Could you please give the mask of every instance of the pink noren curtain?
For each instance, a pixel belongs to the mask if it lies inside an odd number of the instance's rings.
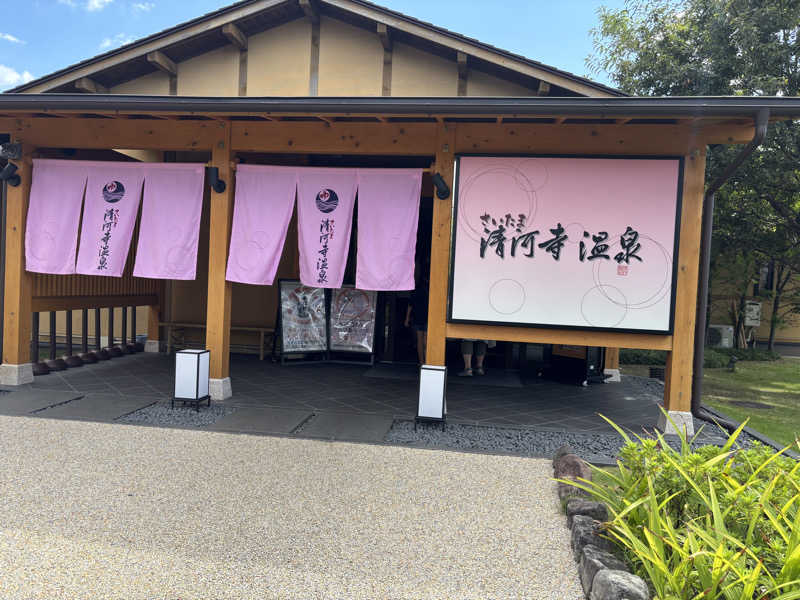
[[[358,212],[356,288],[366,290],[395,291],[415,289],[414,269],[422,172],[418,169],[358,169]]]
[[[297,169],[293,167],[247,165],[239,165],[236,175],[236,186],[233,225],[226,276],[227,280],[242,283],[268,285],[273,283],[283,249],[289,223],[293,212],[297,182]]]
[[[337,288],[341,287],[348,254],[354,203],[357,185],[357,173],[355,169],[330,168],[303,168],[298,180],[298,222],[300,261],[300,280],[304,285],[321,288]]]
[[[131,239],[140,203],[143,179],[142,163],[84,162],[87,167],[88,175],[76,271],[80,274],[122,277],[131,243]]]
[[[26,271],[51,274],[74,274],[77,246],[78,230],[83,196],[87,178],[86,169],[76,168],[75,161],[43,159],[34,159],[29,208],[27,213],[25,239]]]
[[[204,165],[179,163],[148,163],[141,165],[144,176],[144,189],[142,211],[134,272],[134,276],[139,277],[179,280],[193,280],[196,276],[197,255],[203,198]]]

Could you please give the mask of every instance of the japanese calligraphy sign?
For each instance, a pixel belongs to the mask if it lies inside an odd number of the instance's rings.
[[[309,287],[295,281],[280,281],[281,334],[282,348],[282,353],[322,352],[327,350],[327,315],[324,289]]]
[[[330,331],[330,349],[336,351],[372,353],[374,337],[376,310],[376,292],[357,289],[352,286],[344,286],[343,288],[332,291],[331,300]]]
[[[144,177],[141,166],[137,163],[100,163],[88,167],[88,178],[85,195],[84,208],[76,273],[85,275],[122,276],[131,243],[131,239],[139,207]]]
[[[673,290],[680,209],[682,162],[681,158],[597,157],[506,157],[464,156],[457,157],[454,230],[449,321],[661,333],[672,332]]]
[[[357,186],[357,173],[355,169],[319,168],[305,168],[298,182],[298,234],[300,261],[300,279],[305,285],[323,288],[341,288],[349,248],[353,210]]]

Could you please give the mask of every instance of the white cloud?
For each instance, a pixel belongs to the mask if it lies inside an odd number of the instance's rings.
[[[105,8],[109,4],[114,0],[87,0],[86,5],[86,10],[92,12],[101,10]]]
[[[102,50],[120,46],[133,42],[135,39],[135,37],[127,35],[123,33],[119,33],[112,37],[107,37],[102,40],[99,47]]]
[[[155,3],[151,2],[136,2],[132,4],[132,8],[134,12],[148,12],[155,7]]]
[[[79,3],[86,11],[93,12],[100,11],[114,0],[57,0],[58,3],[73,8],[79,7]]]
[[[0,89],[5,89],[26,83],[34,79],[34,77],[29,71],[24,71],[21,73],[10,67],[0,64]]]
[[[22,44],[26,43],[24,41],[10,34],[4,33],[0,33],[0,39],[14,43],[18,43]]]

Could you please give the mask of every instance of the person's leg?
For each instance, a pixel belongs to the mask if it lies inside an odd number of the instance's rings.
[[[486,342],[481,341],[474,342],[476,362],[476,368],[475,372],[479,375],[483,375],[484,373],[483,365],[484,359],[486,354],[487,346]]]
[[[426,341],[425,343],[426,332],[418,328],[417,327],[416,332],[417,351],[419,363],[424,364],[425,355],[425,351]]]
[[[464,362],[464,370],[458,374],[461,376],[472,376],[472,370],[471,366],[473,349],[473,341],[462,340],[461,345],[462,355]]]
[[[422,330],[422,349],[420,353],[421,357],[421,364],[425,364],[427,344],[427,330]]]

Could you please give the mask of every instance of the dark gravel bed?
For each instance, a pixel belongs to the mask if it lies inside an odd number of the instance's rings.
[[[143,408],[118,419],[118,423],[143,424],[161,426],[192,427],[209,426],[237,409],[234,407],[223,404],[213,403],[209,406],[201,405],[199,412],[194,408],[177,403],[173,409],[168,401],[167,403],[157,403]]]
[[[384,440],[391,443],[462,450],[517,454],[523,456],[550,458],[560,446],[568,445],[586,461],[596,464],[615,464],[617,453],[625,442],[618,433],[603,433],[556,431],[531,428],[513,428],[460,424],[447,424],[443,432],[441,425],[420,423],[415,430],[414,421],[396,419]],[[712,423],[696,420],[696,428],[706,425],[696,440],[694,446],[725,444],[726,436]],[[676,449],[680,447],[680,440],[675,436],[668,436],[668,443]],[[743,433],[739,439],[743,445],[749,445],[752,438]],[[644,430],[640,435],[648,434]]]

